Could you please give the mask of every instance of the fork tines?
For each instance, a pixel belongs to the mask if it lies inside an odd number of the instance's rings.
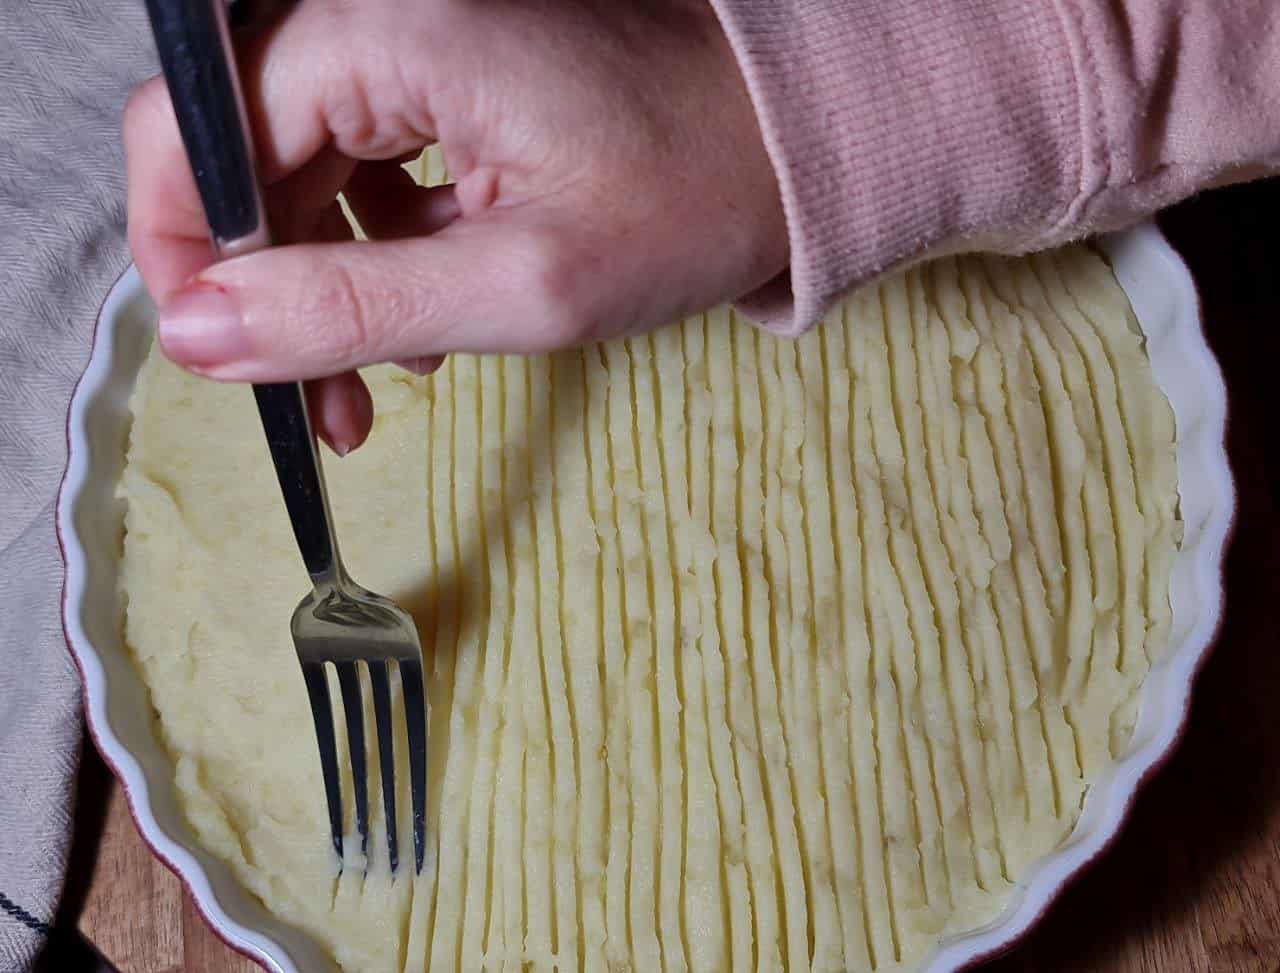
[[[369,675],[379,756],[380,777],[390,866],[393,875],[399,867],[395,782],[394,732],[389,672],[393,663],[399,666],[406,722],[415,865],[415,872],[421,872],[425,850],[426,757],[425,693],[421,663],[413,659],[387,660],[363,660]],[[364,715],[358,660],[335,660],[331,662],[309,661],[301,663],[315,725],[333,845],[341,866],[344,856],[342,797],[331,696],[324,665],[331,664],[336,671],[345,718],[353,786],[356,825],[368,871],[368,781]]]

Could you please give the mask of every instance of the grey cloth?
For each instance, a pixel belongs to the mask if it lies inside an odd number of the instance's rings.
[[[62,567],[54,529],[54,504],[65,460],[65,411],[72,388],[87,359],[92,327],[101,299],[128,262],[124,233],[124,196],[119,114],[130,87],[154,71],[154,56],[141,0],[0,0],[0,972],[29,969],[53,920],[63,880],[70,837],[75,778],[82,733],[78,679],[66,650],[60,619]]]

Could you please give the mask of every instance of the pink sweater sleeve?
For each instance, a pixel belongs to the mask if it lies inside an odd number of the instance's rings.
[[[746,313],[779,333],[798,334],[844,292],[884,272],[929,256],[972,249],[1020,253],[1127,224],[1202,188],[1280,171],[1280,4],[1272,0],[712,0],[743,70],[780,183],[791,240],[790,272],[741,302]]]

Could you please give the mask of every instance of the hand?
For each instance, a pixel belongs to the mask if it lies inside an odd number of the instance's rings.
[[[280,19],[237,38],[238,57],[276,249],[212,265],[204,219],[164,85],[156,78],[136,90],[125,112],[129,237],[134,259],[161,309],[159,343],[173,361],[210,378],[239,381],[311,379],[313,417],[320,433],[341,453],[361,443],[373,418],[369,396],[354,368],[394,360],[422,373],[452,352],[533,353],[648,329],[745,293],[781,272],[788,260],[786,228],[776,178],[735,61],[707,0],[302,0]],[[429,189],[416,186],[398,163],[439,141],[454,185]],[[342,191],[372,242],[354,242],[335,199]]]

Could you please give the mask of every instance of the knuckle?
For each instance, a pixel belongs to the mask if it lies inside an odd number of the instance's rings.
[[[328,292],[326,304],[332,311],[336,311],[343,326],[333,329],[332,336],[333,350],[337,358],[344,362],[356,360],[368,354],[372,333],[373,321],[371,317],[371,308],[363,290],[345,265],[338,263],[326,269],[324,273],[327,283],[324,290]]]
[[[374,326],[371,304],[348,267],[337,261],[323,260],[296,274],[296,297],[291,303],[297,318],[295,326],[289,329],[297,338],[309,343],[331,366],[346,366],[367,357]]]
[[[413,329],[428,312],[413,280],[395,272],[396,264],[389,262],[376,268],[335,259],[329,260],[306,278],[320,283],[312,289],[307,316],[314,321],[312,332],[315,339],[335,365],[354,366],[385,360],[403,339],[405,329]]]
[[[326,69],[319,93],[320,107],[337,146],[347,154],[381,159],[402,150],[416,135],[410,122],[412,100],[400,72],[403,31],[377,11],[355,0],[325,0],[320,15],[322,33],[329,38],[342,38],[341,43],[326,45]]]
[[[362,57],[358,63],[353,64],[334,75],[343,79],[340,83],[326,85],[321,94],[321,109],[336,146],[346,154],[362,158],[387,158],[404,150],[416,136],[406,123],[406,112],[402,109],[405,99],[397,98],[391,83],[385,80],[386,66]]]
[[[358,16],[358,4],[352,0],[313,0],[310,10],[317,18],[317,27],[335,37],[347,37],[352,35],[350,29],[356,23]]]
[[[542,347],[555,347],[576,342],[588,338],[593,328],[588,299],[591,274],[590,262],[570,248],[557,231],[539,230],[527,233],[520,242],[517,257],[517,285],[525,297],[530,313],[530,341]]]

